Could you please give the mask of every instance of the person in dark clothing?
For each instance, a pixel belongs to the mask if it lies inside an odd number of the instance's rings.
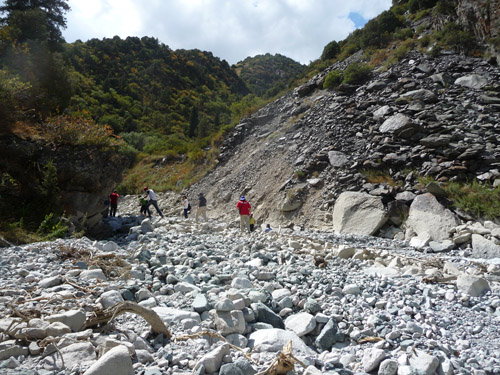
[[[110,216],[116,216],[117,207],[118,203],[119,195],[115,189],[110,195],[109,197],[110,205]]]

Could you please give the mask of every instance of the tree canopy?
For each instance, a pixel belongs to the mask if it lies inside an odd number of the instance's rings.
[[[65,13],[71,10],[66,0],[5,0],[4,5],[0,6],[0,12],[2,16],[0,20],[4,25],[8,25],[14,39],[19,43],[31,40],[47,41],[53,47],[63,41],[61,30],[66,28],[66,22]]]

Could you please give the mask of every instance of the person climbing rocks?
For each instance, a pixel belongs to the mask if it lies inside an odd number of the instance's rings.
[[[145,194],[145,199],[146,199],[148,203],[147,204],[148,210],[149,208],[149,206],[153,205],[155,208],[157,212],[162,218],[164,217],[162,212],[158,206],[157,199],[155,194],[153,190],[148,188],[149,187],[144,187]]]
[[[236,207],[239,211],[240,217],[240,229],[243,233],[246,229],[249,233],[250,231],[250,226],[249,219],[251,212],[251,206],[244,196],[241,196],[240,199],[237,204]]]
[[[265,233],[272,231],[272,229],[270,225],[271,224],[266,224],[266,228],[265,228],[264,232],[267,232]]]
[[[109,196],[110,208],[110,216],[115,217],[116,215],[117,208],[118,204],[119,195],[115,189]]]
[[[207,208],[207,201],[203,194],[204,193],[199,193],[198,198],[198,203],[195,218],[196,224],[198,221],[198,219],[200,215],[203,217],[204,221],[208,221],[206,214]]]
[[[255,228],[255,217],[254,219],[253,214],[250,214],[249,222],[250,228],[250,232],[253,232]]]
[[[144,197],[140,196],[139,198],[140,208],[140,214],[148,217],[151,218],[151,213],[148,207],[148,203],[146,199]]]
[[[188,214],[190,210],[190,204],[188,199],[186,195],[182,195],[182,200],[183,210],[184,218],[186,219],[188,218]]]

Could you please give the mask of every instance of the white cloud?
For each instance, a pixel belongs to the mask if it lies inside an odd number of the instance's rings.
[[[320,57],[324,46],[332,40],[341,40],[354,30],[354,23],[347,16],[352,12],[358,13],[365,19],[371,19],[390,7],[392,0],[192,0],[68,0],[72,9],[68,15],[68,27],[63,33],[68,43],[80,38],[84,41],[93,38],[139,36],[148,36],[155,37],[173,49],[191,49],[196,48],[210,52],[232,64],[242,60],[246,57],[269,52],[273,54],[278,53],[292,58],[303,63],[308,63]]]

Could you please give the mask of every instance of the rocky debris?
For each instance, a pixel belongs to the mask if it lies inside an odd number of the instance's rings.
[[[486,375],[499,373],[500,266],[498,258],[490,259],[467,258],[471,249],[451,250],[446,255],[417,252],[404,242],[375,237],[281,228],[268,233],[258,230],[251,234],[241,234],[238,228],[210,219],[208,223],[197,224],[178,215],[149,220],[154,230],[141,232],[143,218],[134,216],[136,197],[124,197],[118,210],[123,215],[109,220],[137,223],[129,229],[136,237],[119,231],[106,241],[92,241],[86,238],[70,239],[5,248],[0,255],[0,366],[2,374],[36,373],[81,374],[254,374],[268,367],[291,341],[293,356],[306,366],[295,363],[295,374],[353,374],[367,372],[392,375],[398,373],[473,373],[479,369]],[[137,314],[120,314],[97,327],[89,323],[107,307],[110,311],[124,302],[150,308],[167,327],[174,337],[154,333],[150,321]],[[492,223],[470,224],[455,228],[456,233],[489,236],[498,229]],[[81,278],[86,269],[103,272],[105,279]],[[47,281],[43,289],[39,287],[41,281]]]

